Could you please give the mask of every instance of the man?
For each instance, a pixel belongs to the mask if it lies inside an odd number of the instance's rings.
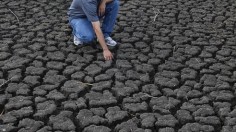
[[[119,10],[119,1],[117,0],[73,0],[68,12],[70,24],[73,30],[74,40],[74,44],[76,45],[80,45],[84,43],[88,43],[94,40],[96,35],[97,38],[103,50],[103,53],[105,60],[111,60],[113,56],[109,49],[108,49],[107,45],[114,46],[117,44],[110,36],[115,24],[117,15]],[[102,29],[100,26],[100,21],[98,21],[102,18],[103,18]]]

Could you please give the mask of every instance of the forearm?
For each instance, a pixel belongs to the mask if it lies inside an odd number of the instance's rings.
[[[103,50],[108,50],[108,48],[105,41],[104,36],[100,27],[100,22],[96,22],[96,24],[93,24],[93,27],[96,35],[98,39],[99,43],[101,46]]]
[[[96,30],[95,32],[97,36],[99,42],[103,50],[108,50],[108,48],[105,42],[104,36],[101,30],[99,31],[100,30]]]

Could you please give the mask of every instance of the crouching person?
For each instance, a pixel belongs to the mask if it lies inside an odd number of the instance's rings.
[[[85,43],[89,43],[93,41],[96,37],[103,50],[103,53],[105,60],[111,60],[113,56],[109,49],[108,49],[107,45],[112,46],[116,46],[117,42],[113,40],[110,36],[113,30],[115,24],[119,9],[119,0],[73,0],[70,7],[68,12],[69,18],[69,22],[73,30],[74,40],[74,44],[77,45],[81,45]],[[102,19],[103,18],[102,28],[99,20]]]

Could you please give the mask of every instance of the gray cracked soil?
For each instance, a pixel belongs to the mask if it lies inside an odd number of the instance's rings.
[[[72,0],[22,0],[18,1],[8,0],[2,0],[0,6],[0,85],[0,132],[7,132],[97,132],[201,132],[236,132],[236,126],[236,14],[236,2],[231,0],[140,0],[120,1],[120,10],[115,29],[112,36],[120,44],[116,47],[111,49],[114,54],[114,60],[110,62],[104,62],[101,50],[94,45],[88,45],[77,47],[73,45],[71,31],[66,13]],[[19,25],[16,18],[11,11],[13,11],[19,19]]]

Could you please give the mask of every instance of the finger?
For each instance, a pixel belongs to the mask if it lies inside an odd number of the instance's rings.
[[[101,9],[99,9],[99,16],[101,16]]]
[[[102,7],[101,12],[101,16],[103,16],[104,9]]]
[[[104,7],[103,14],[104,16],[105,13],[105,9]]]
[[[99,12],[99,16],[102,16],[102,9],[100,7]]]
[[[103,14],[103,9],[101,9],[101,13],[100,16],[104,15]]]
[[[104,15],[104,10],[102,10],[101,15],[101,16]]]
[[[108,56],[107,58],[108,62],[110,60],[110,56]]]

